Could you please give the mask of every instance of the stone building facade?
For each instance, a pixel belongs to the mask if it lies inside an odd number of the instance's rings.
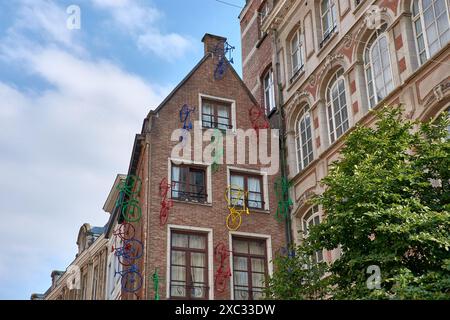
[[[270,10],[260,25],[261,33],[270,37],[272,61],[270,65],[275,66],[277,106],[284,114],[283,122],[285,129],[287,176],[292,185],[290,194],[294,204],[291,211],[292,223],[292,234],[296,242],[301,242],[301,236],[307,234],[308,226],[319,223],[323,217],[322,208],[309,206],[306,201],[314,194],[324,192],[318,181],[327,175],[329,165],[339,157],[339,151],[347,135],[356,124],[371,126],[374,115],[368,111],[387,105],[403,104],[406,118],[425,120],[433,119],[449,108],[450,100],[449,2],[445,0],[417,0],[413,1],[389,0],[374,1],[354,0],[268,0]],[[248,32],[242,35],[244,52],[253,52],[253,58],[246,56],[247,61],[266,55],[254,49],[260,40],[254,35],[251,39]],[[241,14],[241,26],[264,5],[262,1],[249,0]],[[243,66],[244,79],[251,79],[264,70],[266,63],[255,71]],[[338,254],[337,250],[321,254],[316,258],[332,261]]]

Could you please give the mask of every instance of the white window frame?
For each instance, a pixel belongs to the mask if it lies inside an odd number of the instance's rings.
[[[199,93],[199,108],[198,106],[199,122],[200,128],[203,128],[202,123],[202,110],[203,100],[211,100],[231,104],[231,119],[232,129],[227,129],[227,131],[231,130],[234,134],[235,133],[237,129],[236,122],[236,101],[232,99],[230,99],[214,96],[201,93]]]
[[[320,5],[320,12],[322,32],[322,41],[324,41],[329,35],[330,34],[334,32],[335,28],[337,28],[337,12],[335,0],[327,0],[322,0],[319,5]],[[327,30],[324,29],[324,25],[323,21],[325,16],[329,16],[327,17],[327,21],[329,17],[331,17],[329,21],[329,26]],[[326,1],[327,5],[326,9],[323,13],[322,11],[322,2]]]
[[[275,89],[274,85],[273,76],[273,71],[271,67],[264,75],[263,78],[264,98],[265,108],[267,113],[270,113],[275,107],[275,93],[274,89]],[[266,80],[268,77],[268,87],[266,87]],[[269,102],[267,98],[267,97],[267,93],[269,96]]]
[[[266,243],[267,261],[267,265],[268,277],[272,277],[273,273],[272,252],[272,243],[271,236],[266,234],[251,233],[245,232],[233,231],[229,231],[229,250],[231,251],[229,263],[230,267],[230,270],[234,270],[232,244],[233,246],[233,236],[240,237],[238,236],[249,238],[253,238],[261,240],[265,239]],[[230,290],[231,300],[234,300],[234,286],[233,271],[230,280]]]
[[[430,59],[431,55],[429,49],[429,45],[425,26],[423,6],[423,0],[413,0],[411,3],[412,27],[414,34],[417,57],[419,65],[421,65]],[[421,34],[423,38],[426,59],[422,63],[420,56],[421,52],[419,50],[418,41],[418,37],[415,25],[418,19],[420,20],[421,30]],[[434,18],[432,24],[436,25],[436,30],[438,35],[437,40],[440,45],[441,50],[446,44],[441,43],[441,39],[437,25],[437,18],[435,13],[434,6],[435,0],[431,0],[431,4]],[[447,13],[447,21],[450,29],[450,13],[448,0],[444,0],[445,5]],[[414,17],[414,10],[413,10],[415,3],[417,4],[418,13]]]
[[[262,176],[262,183],[264,202],[264,208],[260,209],[251,209],[254,210],[260,210],[269,211],[270,209],[269,197],[268,176],[267,172],[262,171],[258,170],[247,169],[239,168],[240,167],[227,166],[227,184],[230,185],[231,177],[231,172],[235,172],[239,173],[248,174],[258,175]],[[230,191],[228,191],[228,198],[230,198]]]
[[[394,83],[391,60],[390,56],[388,40],[387,35],[383,32],[379,32],[377,29],[371,37],[364,50],[364,54],[363,58],[364,62],[364,75],[366,80],[367,92],[368,104],[369,108],[373,108],[383,99],[394,89]],[[390,81],[391,83],[390,87],[387,86],[386,80],[384,76],[384,70],[382,70],[381,75],[383,83],[383,88],[386,93],[384,97],[378,98],[375,75],[374,74],[373,51],[377,47],[381,66],[383,69],[383,56],[380,50],[380,42],[382,38],[386,38],[387,48],[387,62],[389,66]],[[373,91],[374,105],[371,104],[371,99],[369,86],[371,86]],[[369,80],[367,76],[368,72],[368,69],[370,69],[371,79],[371,84],[369,84]],[[366,62],[366,51],[368,51],[369,60]]]
[[[168,157],[168,172],[167,181],[170,186],[172,181],[171,178],[172,174],[172,165],[178,165],[182,164],[189,165],[195,165],[200,166],[205,168],[206,180],[206,186],[207,194],[206,203],[190,202],[189,203],[204,205],[207,204],[212,204],[212,181],[211,164],[207,164],[203,163],[203,162],[180,158],[176,158]]]
[[[301,229],[303,233],[303,238],[305,239],[308,237],[309,233],[308,227],[310,222],[314,220],[314,218],[318,217],[319,219],[319,225],[322,221],[322,217],[320,213],[320,210],[318,205],[314,205],[304,212],[301,218],[300,225],[301,223]],[[325,256],[323,250],[322,251],[322,258],[319,262],[318,255],[319,250],[314,253],[317,262],[319,263],[325,261]],[[306,215],[308,215],[311,210],[312,212],[311,216],[307,219],[306,220],[304,219]],[[306,228],[305,230],[305,226],[306,224]],[[315,225],[314,222],[313,225]]]
[[[332,77],[328,83],[326,89],[326,111],[327,117],[328,137],[330,145],[339,139],[339,137],[343,135],[350,127],[350,121],[348,105],[346,82],[344,78],[343,74],[339,75],[338,74],[340,70],[338,70]],[[338,137],[337,134],[337,129],[335,119],[335,105],[334,105],[331,97],[331,93],[333,89],[341,81],[343,81],[344,89],[343,93],[345,98],[345,105],[347,116],[346,120],[347,122],[348,128],[344,130],[342,132]],[[331,119],[333,126],[333,131],[331,130],[330,125],[330,117],[331,115]],[[343,109],[339,102],[339,112],[341,113]],[[345,121],[342,121],[340,125],[343,129],[343,125]],[[332,114],[330,115],[329,112],[330,106],[331,108]]]
[[[214,275],[213,236],[213,229],[209,228],[203,228],[191,226],[168,224],[167,226],[167,237],[166,270],[166,298],[170,300],[170,285],[171,275],[170,271],[171,265],[170,266],[171,250],[171,235],[172,231],[187,231],[200,232],[207,233],[207,239],[208,261],[208,283],[209,287],[208,294],[208,300],[214,300]]]
[[[312,124],[312,118],[310,113],[309,106],[305,105],[302,110],[297,117],[295,124],[295,136],[296,152],[297,168],[297,172],[300,172],[308,166],[314,159],[313,133]],[[311,137],[304,142],[302,138],[300,126],[303,121],[305,121],[305,130],[309,129]],[[308,145],[309,140],[311,143],[311,149],[306,156],[303,153],[303,145]],[[306,125],[306,118],[309,118],[309,126]],[[312,154],[312,160],[309,160],[309,155]],[[308,164],[304,165],[304,160],[307,159],[307,163]],[[300,152],[300,158],[298,157]]]
[[[294,78],[304,67],[304,61],[303,42],[302,35],[298,29],[291,38],[289,42],[290,51],[291,71],[291,77]],[[294,66],[294,57],[298,58],[297,59],[297,64],[298,65]],[[294,39],[298,39],[297,40],[294,44]]]

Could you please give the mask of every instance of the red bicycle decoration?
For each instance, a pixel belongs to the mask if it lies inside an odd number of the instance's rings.
[[[219,264],[218,268],[215,275],[215,287],[218,292],[224,292],[226,288],[227,281],[225,281],[231,277],[231,272],[230,265],[226,263],[230,255],[229,251],[226,246],[223,242],[219,242],[216,246],[214,250],[214,258],[215,262]]]
[[[264,109],[261,108],[257,106],[253,106],[249,111],[249,115],[251,123],[257,134],[258,139],[259,137],[259,130],[262,129],[266,129],[270,128],[270,124],[268,120],[267,119]]]
[[[161,202],[160,217],[160,225],[162,226],[166,224],[168,219],[169,214],[169,210],[173,207],[173,200],[170,198],[168,198],[168,194],[171,188],[171,187],[170,183],[169,185],[166,178],[163,178],[160,183],[159,187],[159,191],[160,195],[162,198]]]

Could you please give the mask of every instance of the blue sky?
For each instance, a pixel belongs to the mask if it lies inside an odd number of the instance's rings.
[[[0,175],[0,215],[2,222],[0,226],[0,299],[28,299],[33,292],[44,292],[50,285],[51,270],[64,270],[75,257],[77,232],[84,222],[102,226],[109,216],[101,209],[117,173],[126,173],[134,136],[140,129],[144,118],[150,109],[156,107],[162,100],[203,56],[202,36],[207,32],[227,37],[230,44],[237,48],[233,54],[236,70],[241,74],[241,59],[238,15],[241,9],[212,0],[15,0],[0,2]],[[81,10],[81,30],[70,30],[65,26],[68,15],[66,10],[69,5],[78,5]],[[237,6],[245,4],[245,0],[228,0]]]

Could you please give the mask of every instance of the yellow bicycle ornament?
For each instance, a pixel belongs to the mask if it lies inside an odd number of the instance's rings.
[[[249,210],[246,205],[246,200],[248,196],[248,192],[243,190],[240,186],[232,185],[226,188],[224,197],[227,203],[228,207],[230,213],[226,216],[226,224],[227,228],[231,231],[236,231],[240,226],[242,222],[242,214],[250,214]]]

